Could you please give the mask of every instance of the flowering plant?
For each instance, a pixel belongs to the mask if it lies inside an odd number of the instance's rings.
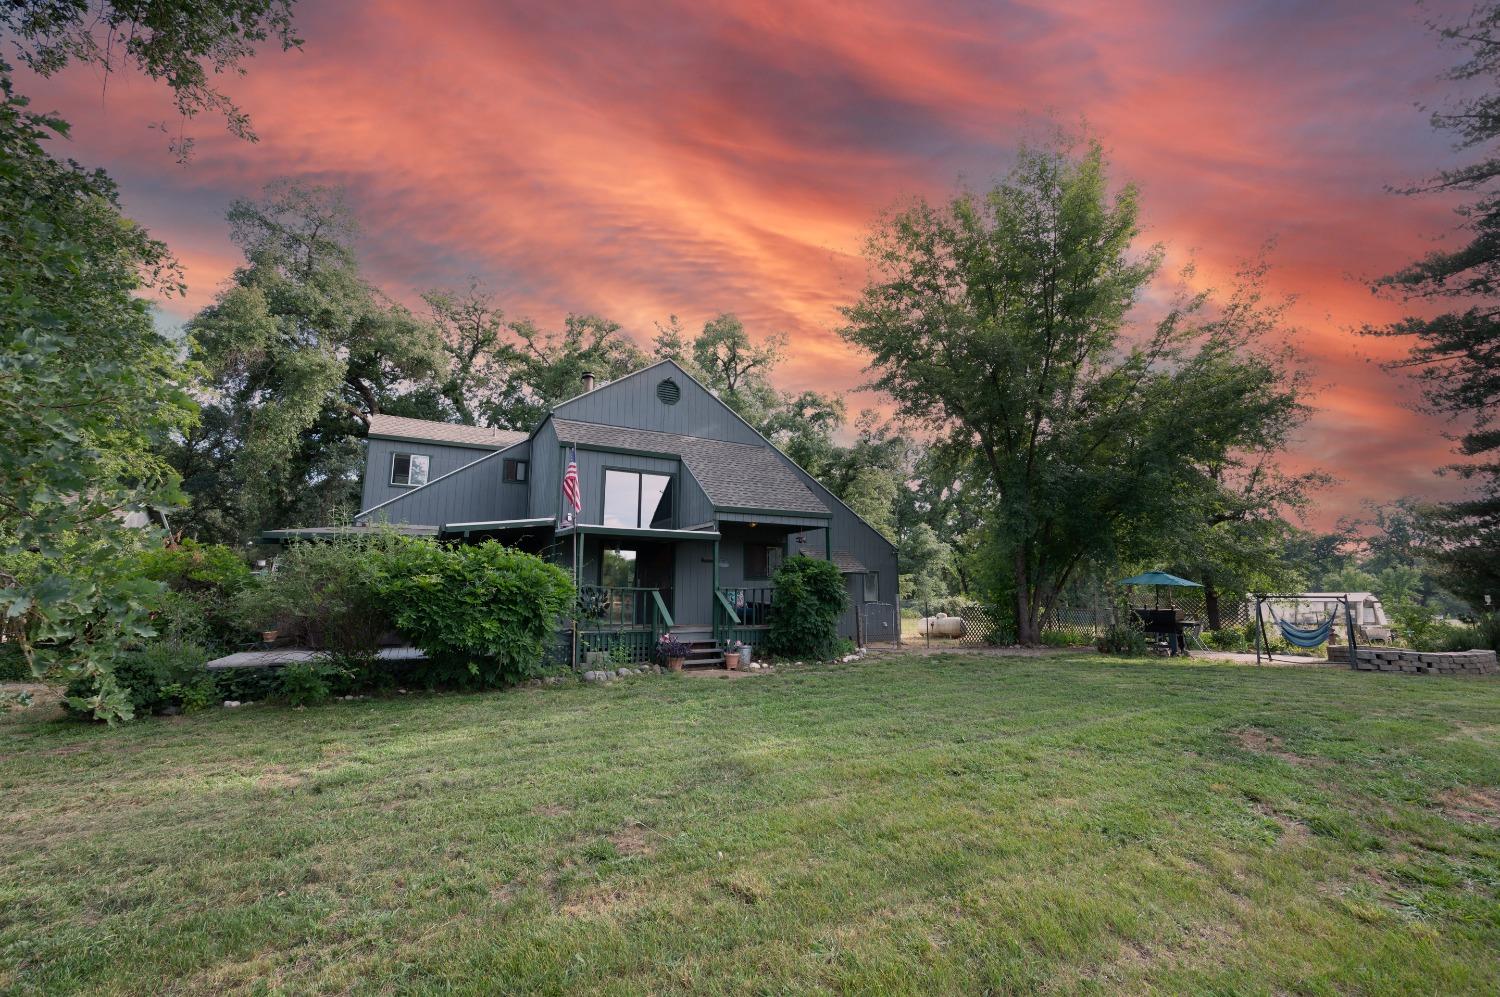
[[[689,654],[690,648],[669,632],[661,636],[656,648],[657,657],[662,660],[667,660],[675,658],[685,658]]]

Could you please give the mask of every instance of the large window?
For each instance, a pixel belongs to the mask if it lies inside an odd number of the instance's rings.
[[[783,550],[781,546],[762,544],[746,544],[745,549],[745,563],[744,576],[746,580],[768,580],[773,577],[782,560]]]
[[[390,481],[391,485],[408,486],[420,486],[428,482],[429,459],[427,455],[408,453],[393,453]]]
[[[606,469],[604,481],[604,502],[603,525],[632,528],[669,528],[673,521],[673,501],[672,476],[665,475]]]

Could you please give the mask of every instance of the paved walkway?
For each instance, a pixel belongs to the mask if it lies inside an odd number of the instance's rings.
[[[208,662],[206,667],[211,670],[242,668],[260,668],[323,660],[328,652],[301,648],[287,648],[274,650],[237,652]],[[425,655],[418,649],[410,647],[380,648],[376,656],[383,661],[425,660]]]

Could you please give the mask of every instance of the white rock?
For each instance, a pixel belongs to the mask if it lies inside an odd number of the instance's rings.
[[[224,708],[236,708],[242,705],[240,701],[230,700],[226,700],[222,703]]]

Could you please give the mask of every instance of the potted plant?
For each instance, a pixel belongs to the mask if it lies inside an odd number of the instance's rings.
[[[672,671],[681,671],[689,651],[688,646],[679,640],[671,633],[666,633],[660,638],[656,650],[656,657],[661,661]]]
[[[751,663],[752,650],[751,646],[741,641],[736,640],[730,645],[729,652],[726,658],[726,667],[731,669],[747,667]]]

